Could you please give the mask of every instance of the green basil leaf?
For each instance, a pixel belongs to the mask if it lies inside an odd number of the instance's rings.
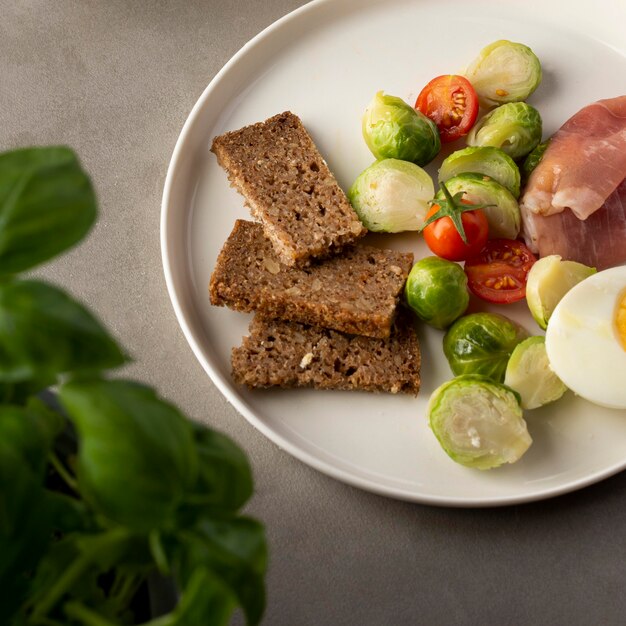
[[[81,555],[81,558],[84,558],[90,563],[98,566],[101,571],[106,571],[110,569],[115,565],[125,560],[133,548],[136,541],[136,537],[129,529],[122,527],[114,527],[98,534],[84,534],[76,536],[76,544]],[[147,550],[145,550],[145,541],[142,541],[143,551],[147,556]]]
[[[52,529],[64,535],[71,532],[84,531],[92,531],[97,527],[90,512],[82,501],[58,492],[49,490],[45,490],[43,496],[42,505],[46,511],[49,518]]]
[[[22,407],[0,406],[0,589],[0,623],[8,623],[8,617],[18,608],[29,588],[29,571],[35,568],[50,539],[50,518],[42,502],[45,494],[43,485],[47,455],[51,444],[48,430],[41,425],[41,417],[35,412]]]
[[[106,330],[85,308],[59,289],[38,280],[11,280],[0,284],[0,382],[11,383],[42,379],[50,380],[60,373],[94,371],[118,366],[125,362],[125,356]]]
[[[32,398],[26,407],[10,406],[0,406],[0,445],[3,452],[19,455],[25,464],[25,469],[29,469],[34,475],[39,478],[42,486],[48,457],[54,438],[63,430],[64,422],[62,417],[50,409],[37,398]]]
[[[190,575],[186,585],[183,589],[181,599],[173,612],[154,621],[160,626],[186,626],[195,625],[228,626],[232,615],[237,605],[237,600],[231,589],[215,574],[205,567],[199,565]]]
[[[55,377],[42,378],[12,383],[0,382],[0,404],[25,405],[31,396],[36,395],[55,383]]]
[[[264,576],[267,566],[267,549],[263,525],[254,519],[243,517],[217,520],[204,519],[193,531],[185,533],[181,563],[181,574],[183,583],[197,567],[208,566],[232,589],[244,611],[248,624],[253,625],[260,623],[265,607],[265,593]]]
[[[17,610],[34,591],[33,573],[39,568],[42,557],[45,562],[50,547],[54,545],[54,533],[64,533],[90,527],[91,517],[81,501],[44,489],[44,482],[48,468],[47,460],[52,450],[53,442],[66,425],[65,419],[38,399],[33,397],[26,407],[0,406],[0,587],[3,591],[0,595],[0,624],[8,623],[8,616]]]
[[[74,245],[84,237],[96,219],[96,199],[89,177],[82,169],[73,151],[66,147],[40,147],[16,150],[0,154],[0,274],[8,275],[29,269],[53,257]]]
[[[82,495],[101,513],[112,520],[138,530],[172,527],[176,509],[183,500],[186,492],[196,482],[198,461],[190,424],[176,408],[160,399],[152,389],[129,381],[72,381],[62,386],[59,393],[62,404],[76,426],[79,437],[79,448],[77,474]]]
[[[109,569],[100,567],[98,561],[82,550],[80,544],[80,539],[89,538],[78,534],[68,534],[52,545],[40,563],[32,583],[25,611],[31,615],[32,622],[37,623],[52,615],[58,615],[60,606],[68,598],[76,598],[100,608],[105,604],[106,600],[103,588],[98,583],[99,577]],[[93,541],[98,543],[104,535],[104,548],[113,550],[116,558],[121,558],[119,549],[115,542],[106,541],[106,533],[93,534]],[[110,557],[109,562],[116,560]]]
[[[47,449],[50,449],[56,439],[64,430],[67,424],[66,418],[55,410],[40,398],[36,397],[28,398],[26,407],[29,414],[36,423],[45,440]]]
[[[228,626],[231,616],[238,603],[231,590],[216,576],[208,568],[198,567],[192,574],[183,592],[182,597],[170,620],[166,620],[167,626],[186,626],[190,624],[209,624],[216,626]]]
[[[63,576],[66,571],[79,559],[80,553],[76,543],[76,535],[70,534],[51,544],[39,563],[30,587],[28,601],[24,609],[29,613],[37,609],[41,602],[55,585]],[[83,573],[82,580],[87,577]]]
[[[52,545],[40,563],[33,581],[26,610],[37,624],[46,617],[59,614],[60,607],[70,600],[96,608],[100,614],[109,618],[115,623],[135,623],[120,618],[129,612],[129,603],[132,597],[132,590],[146,577],[151,566],[144,536],[135,535],[124,527],[113,527],[106,530],[95,529],[90,533],[75,532],[66,535]]]
[[[245,453],[228,437],[196,423],[194,429],[194,436],[199,456],[199,471],[198,482],[194,491],[194,502],[201,506],[202,510],[236,511],[251,497],[253,490],[253,481],[251,468]]]

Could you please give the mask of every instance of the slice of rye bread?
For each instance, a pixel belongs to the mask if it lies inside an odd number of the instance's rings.
[[[267,318],[285,319],[373,337],[388,337],[404,284],[413,262],[412,254],[360,245],[347,248],[343,254],[304,268],[290,267],[280,264],[274,250],[259,224],[239,219],[220,253],[210,281],[210,296],[212,304],[247,312],[255,311]]]
[[[253,216],[262,222],[266,236],[272,243],[282,263],[289,265],[305,265],[313,258],[326,258],[366,234],[366,230],[298,117],[290,112],[284,112],[269,119],[217,137],[213,140],[212,149],[220,164],[226,171],[231,184],[244,196]]]
[[[240,384],[244,384],[251,388],[284,387],[312,387],[322,389],[381,391],[395,393],[402,392],[417,395],[420,387],[420,349],[411,315],[403,310],[396,320],[391,336],[387,340],[347,334],[300,323],[265,319],[255,316],[249,327],[249,336],[244,337],[241,347],[233,348],[231,359],[233,380]]]

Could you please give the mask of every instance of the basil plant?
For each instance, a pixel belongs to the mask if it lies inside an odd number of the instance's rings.
[[[245,454],[226,436],[192,422],[151,388],[129,380],[107,378],[106,372],[127,362],[128,356],[96,317],[64,291],[41,280],[20,275],[73,246],[85,236],[96,219],[96,199],[89,179],[72,150],[62,147],[24,149],[0,154],[0,585],[0,624],[19,626],[109,626],[144,623],[151,626],[226,625],[237,607],[242,609],[248,624],[259,624],[264,610],[267,553],[263,525],[240,512],[253,490],[251,470]],[[171,579],[180,598],[170,613],[153,618],[145,612],[147,580],[159,576]],[[53,385],[57,394],[43,395]]]

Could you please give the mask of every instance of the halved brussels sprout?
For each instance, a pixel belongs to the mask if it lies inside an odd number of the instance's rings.
[[[523,102],[506,103],[495,109],[480,119],[472,129],[468,136],[467,144],[471,146],[493,146],[501,149],[513,159],[518,159],[530,153],[541,141],[542,131],[542,119],[537,109]]]
[[[527,156],[522,166],[522,173],[524,180],[527,180],[532,172],[540,162],[549,143],[549,140],[538,144]]]
[[[559,399],[565,392],[567,388],[550,367],[545,345],[545,337],[539,336],[533,336],[523,341],[515,347],[507,365],[504,384],[516,391],[520,396],[522,409],[534,409]]]
[[[354,182],[348,193],[349,200],[365,227],[371,231],[392,233],[411,230],[418,230],[422,226],[434,195],[434,185],[430,176],[421,168],[413,163],[396,159],[385,159],[376,162],[362,172]]]
[[[458,375],[473,374],[485,376],[497,382],[503,382],[508,361],[516,345],[528,336],[527,331],[517,323],[502,315],[494,313],[482,312],[468,315],[457,320],[448,330],[444,337],[443,344],[444,353],[454,374]]]
[[[362,119],[362,130],[364,138],[369,148],[377,159],[393,158],[409,161],[421,166],[426,165],[438,154],[441,144],[438,130],[434,122],[398,97],[385,95],[381,90],[375,96],[367,108]]]
[[[560,255],[548,255],[535,262],[528,274],[526,289],[526,298],[529,309],[533,317],[540,327],[545,330],[547,328],[548,322],[558,303],[567,292],[581,281],[595,273],[597,269],[572,261],[563,261]]]
[[[452,196],[461,191],[465,192],[463,198],[473,204],[488,205],[482,209],[488,221],[489,227],[489,238],[496,238],[515,239],[519,234],[521,222],[520,212],[518,203],[509,190],[489,176],[481,174],[469,173],[463,173],[449,179],[445,184]],[[434,198],[443,199],[443,192],[440,190]]]
[[[479,173],[491,177],[509,190],[516,199],[520,195],[520,172],[512,158],[498,148],[492,147],[467,147],[467,148],[453,152],[443,162],[439,170],[439,182],[446,182],[454,176],[464,173]]]
[[[480,102],[483,107],[491,107],[510,102],[517,102],[525,100],[531,95],[540,84],[542,77],[542,71],[540,61],[530,48],[520,43],[516,43],[506,40],[499,40],[483,48],[476,59],[466,68],[465,75],[472,84],[477,93]]]
[[[468,467],[484,470],[515,462],[526,452],[532,442],[515,392],[503,385],[479,376],[461,376],[441,385],[431,396],[427,411],[430,426],[445,452],[455,461]]]
[[[467,277],[461,266],[456,263],[438,257],[432,256],[421,259],[415,264],[409,274],[405,287],[405,296],[409,306],[421,320],[439,329],[444,329],[464,313],[469,302],[469,295],[467,289]]]

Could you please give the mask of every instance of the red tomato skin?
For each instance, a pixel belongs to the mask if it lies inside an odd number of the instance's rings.
[[[529,270],[537,259],[522,241],[502,239],[494,239],[489,241],[483,250],[476,256],[467,259],[464,268],[468,278],[468,287],[473,294],[486,301],[499,304],[509,304],[523,299],[526,294],[526,283]]]
[[[434,121],[439,130],[441,141],[445,143],[453,141],[467,134],[471,129],[477,119],[479,108],[478,97],[472,85],[465,77],[457,75],[442,75],[433,79],[421,90],[414,107]]]
[[[488,236],[488,224],[486,216],[482,210],[478,209],[474,211],[465,211],[461,214],[462,221],[468,244],[464,243],[453,222],[449,217],[443,217],[429,224],[423,231],[424,238],[430,250],[438,256],[451,261],[462,261],[479,253],[486,244]],[[439,206],[434,204],[427,214],[427,219],[439,210]]]

